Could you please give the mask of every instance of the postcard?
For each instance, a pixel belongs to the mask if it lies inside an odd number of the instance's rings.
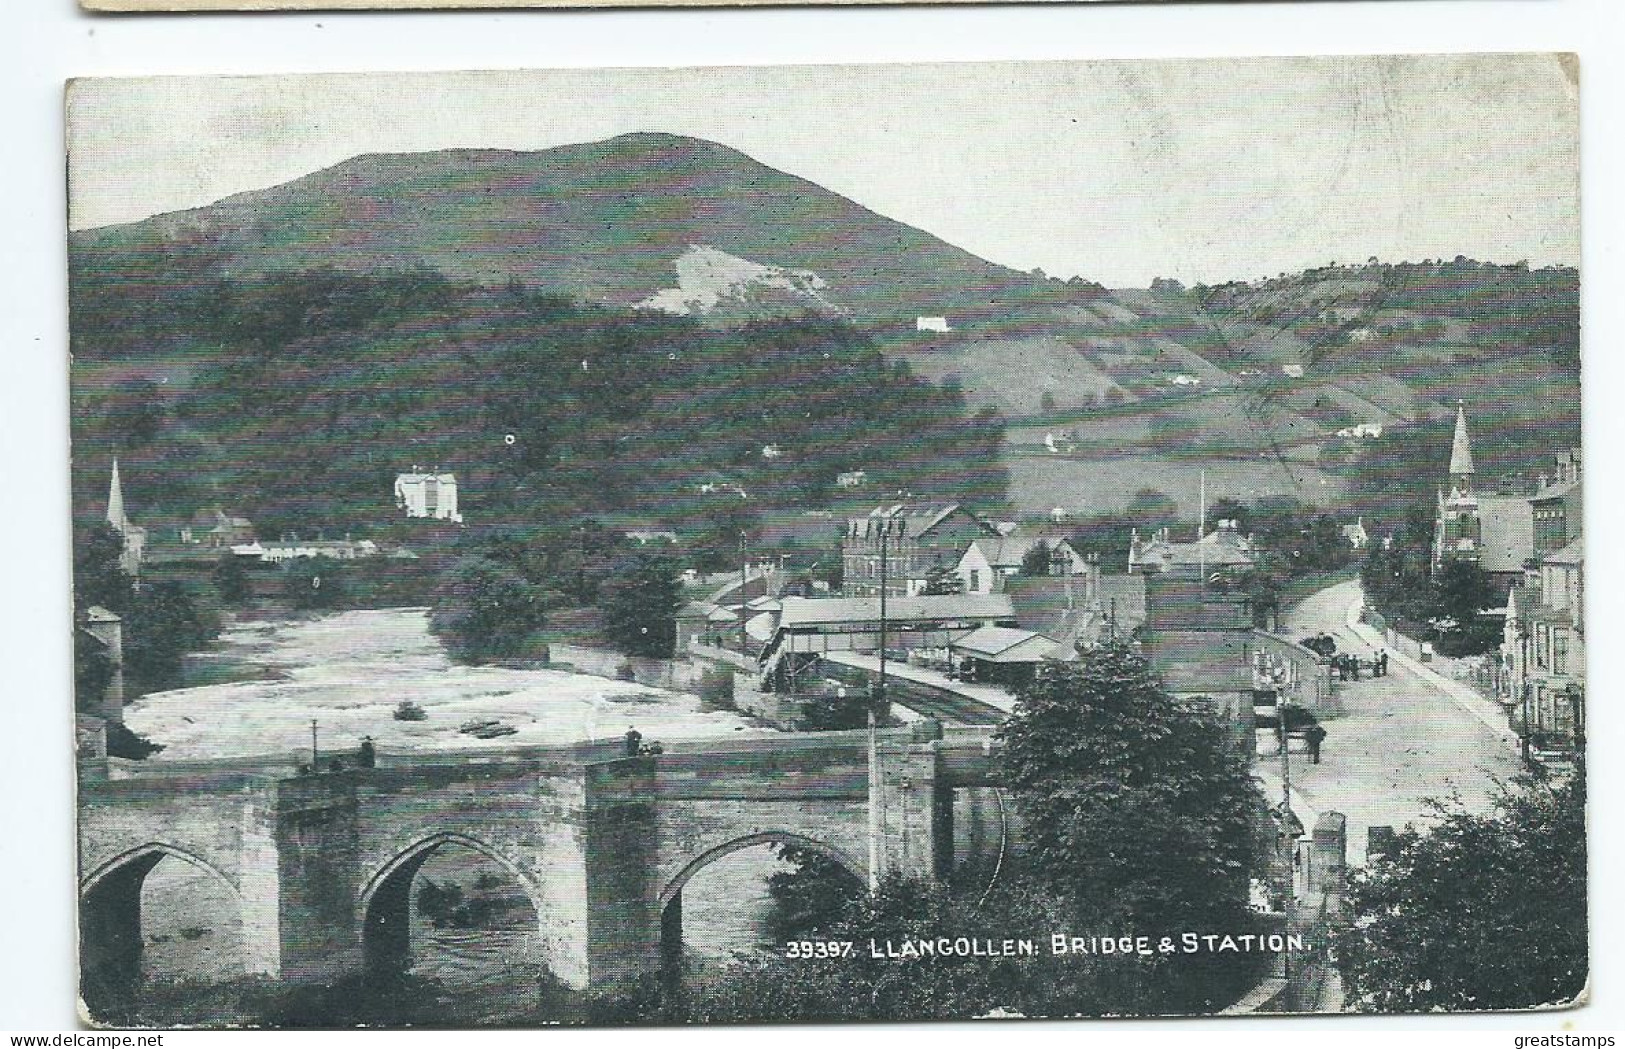
[[[1521,1010],[1578,1006],[1588,995],[1577,74],[1572,55],[1495,55],[84,79],[68,86],[80,1010],[89,1023],[119,1027],[510,1026]]]

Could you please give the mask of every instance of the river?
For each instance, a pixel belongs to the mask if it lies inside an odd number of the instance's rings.
[[[617,736],[633,725],[650,741],[772,734],[729,712],[702,710],[696,696],[564,671],[471,667],[454,664],[428,629],[426,609],[393,609],[232,623],[209,649],[189,659],[189,679],[211,682],[147,695],[125,708],[126,724],[165,748],[149,761],[253,755],[309,749],[311,720],[316,720],[320,742],[337,749],[353,749],[363,736],[372,736],[381,750],[438,750],[512,744],[558,744]],[[143,890],[144,973],[151,979],[212,981],[234,976],[242,967],[230,891],[182,860],[168,858],[153,869]],[[737,851],[696,875],[684,888],[684,951],[697,962],[716,962],[763,947],[767,910],[766,877],[785,866],[764,846]],[[531,910],[516,905],[498,907],[480,929],[436,927],[414,907],[414,968],[453,985],[522,987],[546,963]],[[497,866],[472,850],[446,846],[426,862],[413,886],[456,884],[466,897],[484,894],[513,904],[517,889]],[[493,719],[515,731],[488,741],[458,731],[468,721]],[[426,717],[418,722],[393,717],[403,698],[418,704]]]

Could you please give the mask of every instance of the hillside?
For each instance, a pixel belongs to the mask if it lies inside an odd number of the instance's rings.
[[[535,152],[472,150],[360,156],[279,186],[238,194],[205,207],[72,235],[75,306],[88,312],[136,283],[173,290],[331,266],[364,274],[424,267],[455,281],[497,286],[515,282],[592,304],[674,306],[681,313],[696,298],[715,308],[718,288],[739,307],[763,300],[758,315],[805,309],[844,316],[861,324],[911,322],[915,315],[1010,306],[1064,290],[1063,286],[993,264],[907,225],[886,218],[836,194],[713,142],[661,134],[638,134]],[[84,348],[93,356],[118,355],[116,345]]]
[[[425,382],[491,384],[489,365],[534,323],[517,304],[553,295],[599,316],[644,317],[653,327],[603,343],[637,361],[660,317],[685,322],[683,340],[709,332],[745,359],[749,346],[729,334],[754,323],[813,316],[851,324],[848,366],[874,349],[938,388],[956,419],[980,412],[1006,435],[1000,454],[1016,511],[1120,511],[1140,488],[1157,487],[1192,514],[1204,471],[1210,497],[1282,496],[1390,518],[1437,483],[1439,428],[1458,398],[1469,402],[1485,475],[1511,481],[1579,438],[1578,273],[1457,260],[1330,266],[1264,281],[1186,288],[1173,281],[1110,292],[1078,277],[1066,282],[1012,271],[716,143],[654,133],[527,153],[480,150],[358,157],[277,187],[237,195],[203,208],[71,236],[76,438],[105,442],[90,463],[157,431],[215,459],[248,452],[205,420],[235,396],[230,381],[270,382],[297,406],[321,400],[293,387],[364,380],[381,402],[416,405]],[[921,430],[917,407],[858,398],[880,442],[818,457],[820,475],[797,483],[815,492],[835,469],[873,467],[890,456],[911,465],[890,480],[953,491],[953,468],[924,469],[923,456],[893,454]],[[662,414],[659,423],[726,454],[663,453],[649,478],[668,484],[690,474],[732,479],[749,454],[776,439],[730,415],[724,441]],[[385,431],[364,446],[379,471],[410,447],[421,457],[483,470],[473,437],[451,441],[439,430],[469,425],[450,411]],[[754,383],[786,381],[732,365],[702,374],[744,400],[764,394]],[[1001,466],[963,458],[968,490],[1002,492]],[[705,391],[650,389],[651,402],[715,412]],[[946,316],[950,332],[915,332],[917,315]],[[205,470],[222,501],[243,498],[222,476]],[[843,393],[881,373],[861,370],[838,377]],[[1381,437],[1350,435],[1355,427],[1381,426]],[[356,400],[324,396],[335,413]],[[325,419],[312,432],[340,434]]]
[[[1328,267],[1260,282],[1189,288],[1161,280],[1146,290],[1119,290],[1086,306],[1033,310],[950,332],[895,335],[886,345],[922,375],[963,388],[971,405],[996,409],[1005,420],[1013,502],[1030,512],[1060,507],[1078,515],[1121,510],[1141,487],[1157,487],[1194,514],[1204,470],[1210,497],[1284,497],[1394,519],[1407,501],[1429,496],[1449,455],[1448,421],[1459,398],[1469,404],[1486,482],[1516,484],[1549,463],[1550,455],[1580,441],[1578,273],[1458,260]],[[1380,437],[1349,432],[1379,426]]]

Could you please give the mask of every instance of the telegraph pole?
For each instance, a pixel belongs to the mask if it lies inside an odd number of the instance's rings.
[[[748,611],[746,590],[748,581],[747,534],[742,529],[739,534],[739,549],[741,569],[741,585],[739,595],[740,604],[739,617],[739,639],[742,654],[748,652],[746,623]]]
[[[879,676],[867,710],[867,743],[869,772],[868,789],[868,845],[869,889],[872,895],[878,888],[880,871],[881,803],[881,785],[878,758],[877,725],[877,710],[884,701],[885,694],[888,572],[887,547],[892,521],[884,519],[880,521],[880,573]]]

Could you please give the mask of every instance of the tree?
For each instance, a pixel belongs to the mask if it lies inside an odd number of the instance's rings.
[[[1039,540],[1030,547],[1023,555],[1020,567],[1020,572],[1023,576],[1034,577],[1049,575],[1051,570],[1051,549],[1045,541]]]
[[[1468,654],[1492,647],[1500,632],[1482,620],[1480,613],[1495,603],[1495,592],[1487,574],[1476,563],[1453,560],[1444,564],[1434,578],[1432,590],[1432,613],[1436,624],[1449,640],[1449,647],[1457,654]]]
[[[964,582],[951,565],[937,564],[930,567],[927,572],[922,593],[928,596],[950,595],[964,592]]]
[[[124,623],[124,654],[127,668],[148,684],[165,681],[179,670],[183,656],[213,638],[218,631],[218,624],[210,613],[199,605],[183,584],[173,579],[143,584],[135,593]]]
[[[213,570],[213,581],[222,601],[230,605],[238,605],[247,601],[252,594],[252,588],[242,559],[228,550],[222,553]]]
[[[1210,526],[1216,526],[1217,522],[1226,520],[1234,521],[1238,532],[1245,535],[1251,532],[1251,518],[1249,509],[1245,504],[1231,497],[1220,497],[1207,507],[1207,520]]]
[[[768,922],[770,933],[777,942],[812,937],[838,922],[851,903],[865,894],[866,888],[853,873],[821,851],[800,844],[782,843],[774,847],[779,858],[793,865],[791,870],[776,872],[768,877],[768,892],[774,904]]]
[[[332,610],[344,607],[346,600],[345,580],[347,571],[338,560],[323,556],[312,558],[302,558],[292,561],[285,570],[284,593],[294,608],[304,610]]]
[[[74,542],[74,574],[75,602],[80,608],[97,605],[122,615],[127,612],[133,599],[133,580],[120,564],[125,542],[120,533],[105,522],[98,522],[89,527],[77,530]]]
[[[1353,923],[1339,936],[1338,951],[1348,999],[1366,1011],[1510,1010],[1571,1003],[1584,991],[1588,976],[1587,861],[1583,774],[1557,785],[1528,780],[1502,794],[1492,815],[1473,815],[1462,808],[1438,809],[1443,821],[1424,832],[1409,828],[1397,835],[1393,847],[1351,876],[1347,899]]]
[[[545,608],[540,589],[515,570],[485,558],[470,558],[453,567],[435,590],[429,628],[444,641],[455,658],[472,663],[521,655],[528,640],[544,623]]]
[[[1224,727],[1209,710],[1180,703],[1162,689],[1143,660],[1123,642],[1112,642],[1087,653],[1081,663],[1046,666],[1018,698],[1014,715],[1001,731],[1005,746],[1000,763],[1022,819],[1029,860],[1039,878],[1092,922],[1114,915],[1148,931],[1244,924],[1259,798],[1250,781],[1246,761],[1229,740]]]
[[[675,649],[675,616],[683,601],[677,565],[671,558],[657,554],[637,554],[623,561],[605,583],[599,605],[604,615],[604,635],[617,649],[629,655],[670,658]]]
[[[1126,507],[1126,515],[1133,520],[1143,529],[1153,529],[1173,524],[1178,517],[1178,505],[1165,493],[1152,487],[1145,487],[1136,491]]]

